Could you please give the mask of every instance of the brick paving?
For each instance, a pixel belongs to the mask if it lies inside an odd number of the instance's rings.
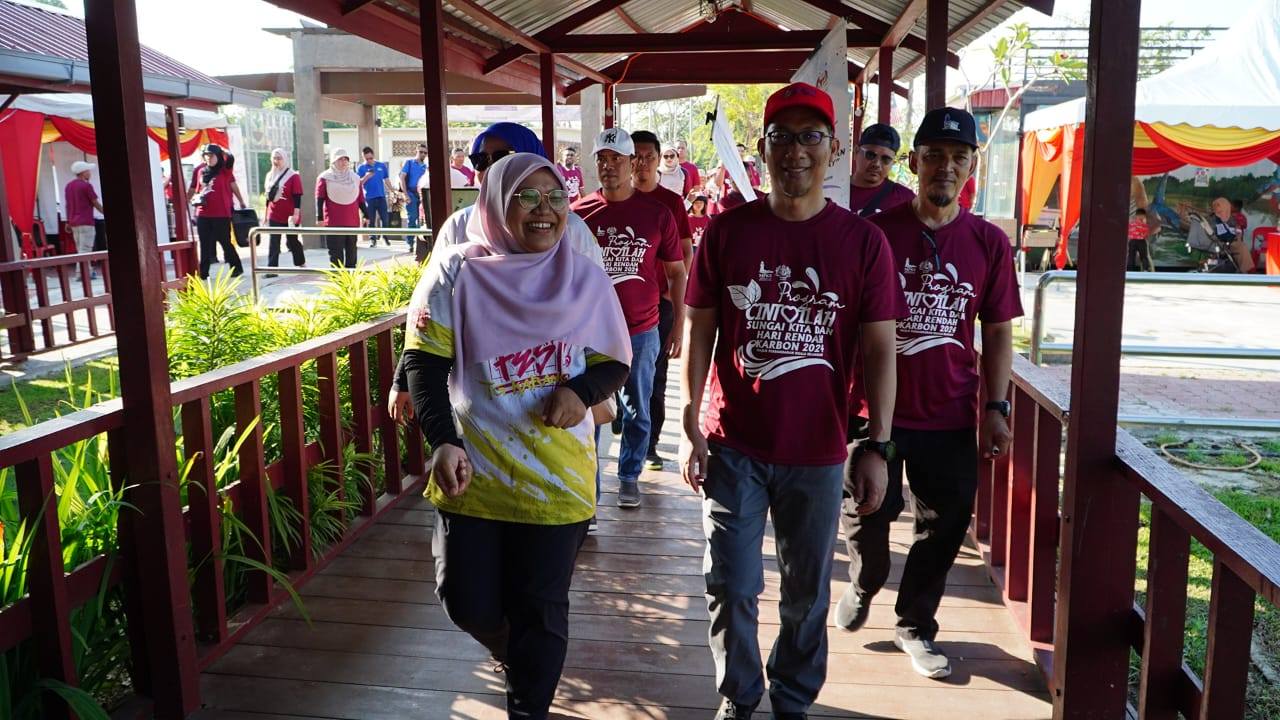
[[[1161,368],[1134,368],[1122,370],[1120,388],[1120,415],[1156,415],[1176,417],[1237,417],[1243,419],[1280,419],[1280,372],[1258,372],[1253,375],[1263,379],[1242,379],[1198,369],[1179,368],[1176,376]],[[1069,386],[1071,366],[1057,365],[1044,368]],[[1235,376],[1251,374],[1236,372]]]

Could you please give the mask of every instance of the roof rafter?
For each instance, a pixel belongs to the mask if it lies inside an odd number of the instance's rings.
[[[613,12],[632,30],[636,33],[645,34],[650,32],[641,25],[633,18],[621,7],[616,7]]]
[[[957,26],[948,32],[948,43],[955,41],[971,30],[988,17],[1006,4],[1009,0],[993,0],[967,17]],[[900,77],[914,70],[924,63],[924,56],[922,55],[906,65],[896,74]],[[1052,12],[1052,2],[1048,2],[1049,12]],[[1023,5],[1034,6],[1029,2],[1024,2]],[[1037,3],[1041,6],[1046,3]]]
[[[340,8],[340,13],[344,16],[356,11],[369,4],[377,0],[342,0]]]
[[[847,5],[841,0],[801,0],[807,4],[836,16],[845,18],[853,22],[861,28],[885,34],[891,28],[890,24],[869,14]],[[901,46],[913,51],[923,56],[927,54],[926,42],[923,37],[908,33],[901,42]],[[954,52],[948,51],[947,56],[947,62],[950,67],[959,67],[959,57]]]
[[[673,33],[568,35],[552,43],[552,52],[573,53],[700,52],[738,50],[762,50],[811,49],[819,45],[827,34],[826,30],[786,31],[743,31],[732,33]],[[847,40],[850,47],[877,47],[881,36],[862,30],[848,30]]]
[[[540,41],[550,42],[613,10],[622,6],[628,0],[598,0],[597,2],[578,11],[533,36]],[[510,47],[493,55],[486,60],[483,71],[487,74],[493,72],[519,59],[525,52],[521,47]]]
[[[911,0],[896,20],[885,33],[878,47],[883,48],[896,48],[902,41],[914,26],[919,17],[924,14],[927,4],[927,0]],[[879,51],[877,48],[869,57],[863,68],[862,73],[851,82],[858,83],[863,83],[869,72],[868,68],[877,67]]]
[[[547,44],[529,35],[486,8],[471,0],[448,0],[450,4],[470,17],[483,23],[493,29],[505,33],[505,39],[524,47],[534,53],[548,53],[553,51]],[[558,63],[586,77],[590,77],[600,82],[609,82],[609,79],[584,64],[566,57],[557,58]]]

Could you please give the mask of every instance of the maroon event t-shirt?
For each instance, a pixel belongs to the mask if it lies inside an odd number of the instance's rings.
[[[601,246],[605,270],[610,276],[628,324],[630,334],[635,335],[655,328],[658,322],[659,278],[666,278],[663,263],[681,261],[683,254],[675,219],[662,203],[637,190],[626,201],[608,202],[598,190],[573,204],[572,208],[587,224]]]
[[[949,430],[972,428],[976,425],[979,373],[974,345],[975,318],[995,324],[1021,316],[1023,312],[1008,239],[1002,230],[962,209],[952,223],[931,232],[938,250],[936,254],[924,234],[928,231],[908,203],[875,216],[871,221],[883,230],[892,249],[899,282],[904,291],[909,314],[897,324],[897,394],[893,426],[910,429]]]
[[[695,250],[701,243],[711,218],[705,215],[699,216],[689,215],[688,219],[690,224],[692,243]]]
[[[565,187],[571,203],[578,201],[581,197],[581,190],[584,183],[584,179],[581,167],[576,165],[572,168],[567,168],[561,164],[557,164],[558,169],[565,182]]]
[[[866,217],[873,217],[877,214],[884,212],[904,203],[908,203],[915,198],[915,193],[910,189],[898,183],[886,179],[884,182],[891,186],[879,203],[876,210]],[[880,194],[883,189],[883,185],[870,188],[857,187],[851,183],[849,208],[854,212],[858,213]]]
[[[692,237],[688,214],[681,197],[670,190],[659,185],[652,191],[639,191],[661,202],[671,212],[676,224],[678,236],[681,240],[682,258],[686,260],[691,259],[691,255],[687,256],[683,255],[683,238]],[[670,290],[665,273],[660,273],[658,281],[660,296],[670,301]]]
[[[364,201],[363,188],[359,188],[355,202],[343,205],[328,199],[327,182],[323,177],[317,179],[316,197],[325,199],[323,206],[326,227],[338,227],[357,228],[361,226],[361,217],[360,206]]]
[[[689,306],[718,310],[720,325],[710,378],[709,406],[702,427],[708,438],[764,462],[792,465],[830,465],[845,461],[849,394],[860,323],[902,318],[906,311],[894,272],[891,251],[879,229],[830,201],[819,214],[804,222],[788,222],[775,216],[765,200],[758,200],[718,215],[709,225],[694,260],[686,301]]]
[[[224,168],[212,178],[208,186],[208,193],[203,195],[203,203],[196,207],[196,217],[215,218],[231,218],[233,206],[233,194],[231,190],[231,185],[235,179],[231,170]],[[198,194],[204,193],[206,187],[204,181],[204,167],[197,167],[195,172],[198,182],[194,193]]]
[[[296,208],[294,201],[295,196],[302,196],[303,190],[300,175],[295,172],[280,188],[278,197],[273,201],[268,203],[267,212],[269,221],[280,222],[287,222],[292,216]]]
[[[684,193],[686,197],[693,188],[702,186],[702,180],[697,165],[689,161],[683,161],[679,163],[685,172],[685,184]]]
[[[71,180],[65,187],[65,208],[67,224],[73,226],[95,226],[92,201],[96,199],[97,195],[91,183],[77,177]]]

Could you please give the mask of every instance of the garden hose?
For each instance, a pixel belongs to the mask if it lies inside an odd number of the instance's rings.
[[[1218,471],[1237,472],[1248,470],[1258,466],[1263,459],[1260,453],[1244,441],[1238,440],[1234,443],[1254,457],[1253,461],[1244,466],[1234,467],[1207,465],[1195,463],[1178,457],[1169,452],[1168,448],[1175,448],[1183,446],[1191,442],[1190,439],[1177,442],[1160,444],[1160,451],[1167,458],[1177,464],[1197,469]]]

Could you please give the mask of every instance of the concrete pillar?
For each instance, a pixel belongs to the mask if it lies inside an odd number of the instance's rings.
[[[600,187],[592,150],[592,146],[596,138],[602,130],[604,117],[604,91],[602,86],[597,84],[582,91],[580,97],[581,127],[581,145],[578,158],[583,174],[583,194],[593,192]]]
[[[295,104],[295,128],[297,139],[297,153],[296,170],[300,174],[303,187],[302,221],[304,226],[314,227],[316,223],[315,208],[313,197],[318,175],[328,166],[324,158],[323,129],[321,107],[320,71],[310,64],[310,54],[302,50],[303,43],[294,42],[295,59],[294,82]],[[311,244],[318,247],[319,238],[310,238]]]
[[[357,125],[357,147],[347,149],[352,153],[353,162],[357,165],[364,161],[360,155],[364,147],[370,147],[374,149],[376,158],[381,156],[378,152],[376,119],[377,115],[376,106],[366,105],[360,105],[360,121]]]

